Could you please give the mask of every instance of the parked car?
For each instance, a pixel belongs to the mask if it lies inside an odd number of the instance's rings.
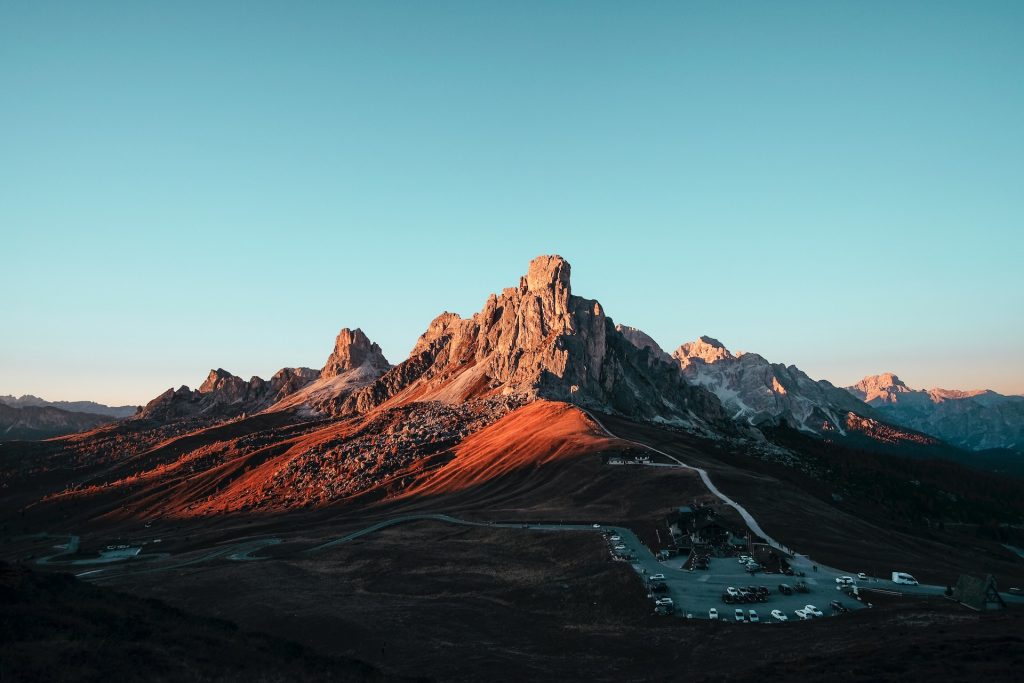
[[[673,605],[674,603],[671,597],[660,597],[655,602],[656,605]]]
[[[733,597],[738,597],[739,595],[739,591],[734,587],[730,587],[732,586],[726,588],[726,594],[727,594]]]
[[[743,564],[745,563],[751,559],[750,556],[746,555],[740,555],[738,559],[739,564]]]
[[[830,602],[830,606],[834,612],[840,613],[844,613],[848,611],[848,610],[842,603],[837,600],[833,600]]]
[[[794,613],[798,618],[802,620],[806,620],[812,618],[810,614],[805,611],[807,610],[801,609],[797,609]]]
[[[723,602],[727,604],[732,604],[736,602],[737,598],[727,593],[723,593],[722,598]]]
[[[857,574],[857,578],[860,580],[864,581],[868,580],[868,576],[863,572],[861,572]]]
[[[742,608],[737,608],[734,613],[735,621],[739,622],[743,622],[745,620],[744,616],[744,612]]]
[[[844,585],[851,585],[854,583],[854,579],[849,576],[842,576],[835,579],[836,584],[841,586]]]
[[[788,616],[780,610],[776,609],[771,611],[771,617],[780,622],[788,621]]]
[[[651,581],[664,581],[666,577],[661,573],[657,573],[659,574],[654,574],[649,577],[650,582]]]
[[[710,608],[708,614],[708,618],[711,620],[718,620],[719,616],[718,617],[718,612],[716,608]]]
[[[614,542],[618,542],[621,541],[621,537],[618,535],[613,535],[610,537],[610,541]]]
[[[749,621],[752,623],[759,623],[759,618],[757,612],[752,609],[748,611],[749,617]]]
[[[792,595],[794,591],[790,585],[784,583],[779,585],[778,589],[781,594],[786,595]]]
[[[796,581],[793,586],[794,590],[801,593],[808,593],[809,589],[807,585],[804,581]]]
[[[804,608],[805,611],[815,617],[820,617],[824,616],[822,612],[817,608],[813,605],[808,604]]]

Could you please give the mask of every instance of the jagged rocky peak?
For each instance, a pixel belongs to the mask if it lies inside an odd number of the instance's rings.
[[[702,335],[696,341],[682,344],[673,355],[682,367],[685,368],[698,360],[708,364],[716,363],[722,360],[731,360],[736,357],[719,341],[711,337]]]
[[[671,356],[666,352],[662,348],[655,340],[643,331],[637,328],[621,324],[617,324],[614,329],[624,336],[623,337],[639,349],[650,349],[651,353],[657,358],[666,362],[671,362]]]
[[[863,401],[871,405],[878,405],[896,402],[906,399],[917,400],[921,399],[918,395],[923,393],[910,388],[894,373],[888,372],[866,377],[856,384],[845,389]]]
[[[319,376],[326,379],[334,377],[351,370],[365,366],[382,373],[391,367],[378,345],[370,340],[360,328],[352,330],[346,327],[341,329],[337,336],[334,349],[328,358]]]
[[[718,340],[708,336],[701,336],[695,341],[681,345],[673,355],[682,373],[690,382],[704,387],[716,395],[734,418],[758,425],[785,422],[797,428],[812,432],[842,430],[848,412],[871,415],[869,408],[845,391],[823,380],[815,381],[795,366],[773,363],[756,353],[732,353]]]
[[[342,407],[342,412],[362,412],[393,398],[457,402],[490,396],[513,396],[521,399],[548,398],[645,418],[685,422],[689,420],[728,420],[718,401],[705,391],[688,386],[674,364],[651,359],[650,354],[637,348],[620,333],[598,302],[572,295],[570,263],[557,254],[533,258],[518,285],[489,296],[482,310],[468,319],[447,312],[437,316],[417,342],[410,357],[373,384],[353,394]]]
[[[218,391],[222,391],[233,386],[243,386],[247,383],[239,377],[221,368],[215,369],[211,369],[207,377],[197,390],[202,394],[209,394]]]

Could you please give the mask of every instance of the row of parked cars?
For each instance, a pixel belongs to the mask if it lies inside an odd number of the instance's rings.
[[[745,611],[741,608],[735,608],[734,613],[734,618],[737,622],[760,623],[760,618],[756,610],[750,609]],[[824,616],[823,612],[815,606],[809,604],[793,612],[800,619],[805,620]],[[782,610],[776,609],[770,612],[771,620],[778,622],[785,622],[789,620],[788,616]],[[709,620],[720,620],[718,608],[711,608],[708,613]],[[846,608],[834,600],[831,604],[834,612],[846,611]]]
[[[764,586],[749,586],[745,588],[736,588],[731,586],[726,588],[722,596],[722,600],[727,604],[739,603],[766,602],[771,592]]]

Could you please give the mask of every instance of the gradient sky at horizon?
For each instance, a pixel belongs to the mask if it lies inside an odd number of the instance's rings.
[[[516,284],[532,256],[559,252],[572,263],[574,293],[599,300],[614,320],[642,328],[669,350],[702,334],[845,386],[872,372],[894,371],[914,387],[981,388],[1024,394],[1024,2],[464,2],[458,3],[38,2],[0,4],[0,393],[139,404],[171,386],[198,386],[211,366],[265,378],[284,365],[321,366],[341,326],[361,327],[398,363],[437,313],[479,311],[489,293]]]

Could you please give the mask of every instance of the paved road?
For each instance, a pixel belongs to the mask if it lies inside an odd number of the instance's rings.
[[[711,493],[738,512],[753,533],[762,538],[774,548],[788,552],[787,548],[766,533],[750,513],[741,505],[730,498],[718,489],[711,480],[709,475],[704,469],[686,464],[674,456],[641,442],[616,436],[592,413],[584,409],[585,413],[610,437],[636,445],[663,456],[671,460],[679,467],[697,472],[705,485]]]

